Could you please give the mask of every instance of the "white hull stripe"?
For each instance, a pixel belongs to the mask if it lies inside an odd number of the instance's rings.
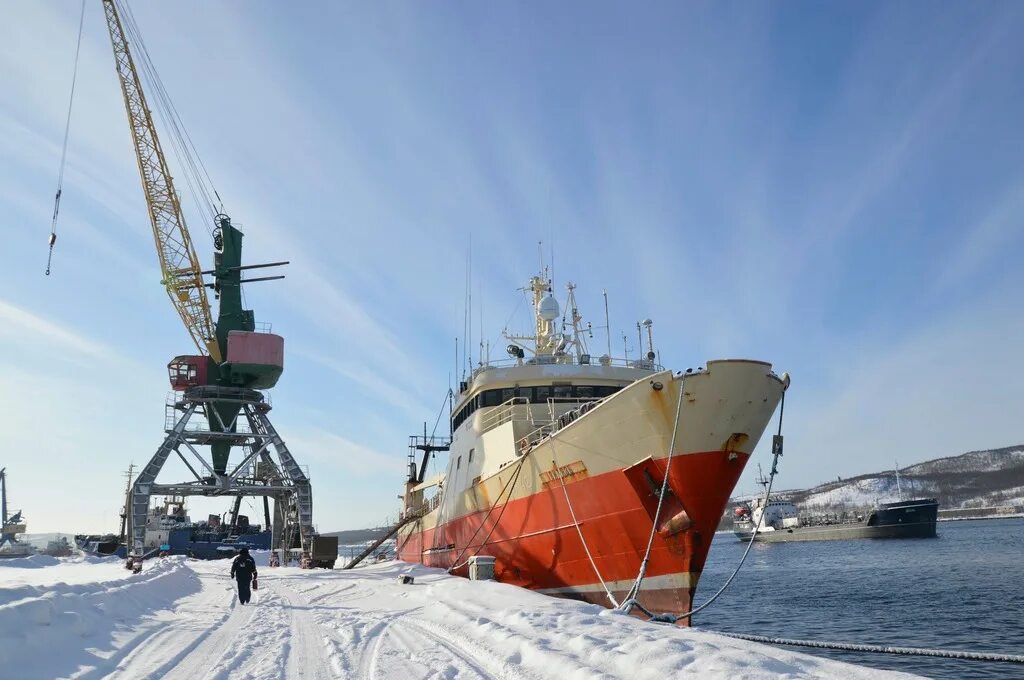
[[[697,580],[700,574],[692,574],[688,572],[675,573],[656,576],[649,576],[644,579],[642,590],[683,589],[689,589],[691,583]],[[561,594],[603,592],[605,588],[599,583],[592,583],[554,588],[538,589],[537,592],[548,594]],[[606,581],[607,588],[614,592],[625,592],[633,586],[634,580]]]

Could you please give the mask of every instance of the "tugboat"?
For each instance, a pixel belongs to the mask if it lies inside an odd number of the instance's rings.
[[[779,542],[856,539],[861,538],[936,538],[938,503],[936,499],[926,498],[880,503],[867,511],[849,511],[812,515],[801,515],[796,505],[787,500],[775,497],[767,500],[761,498],[735,508],[735,536],[742,541],[748,541],[753,537],[756,542]],[[754,537],[754,529],[759,523],[759,529]]]
[[[496,579],[552,595],[609,605],[606,589],[619,600],[631,589],[652,540],[645,578],[636,599],[650,611],[688,613],[719,520],[738,479],[790,382],[788,375],[777,376],[768,362],[742,359],[714,360],[699,369],[673,372],[658,365],[649,318],[636,325],[642,346],[646,338],[647,352],[634,359],[612,357],[609,336],[607,353],[595,357],[586,344],[592,336],[577,308],[574,285],[569,283],[564,316],[546,269],[531,279],[526,290],[533,295],[534,330],[525,336],[506,333],[508,360],[493,362],[486,356],[459,385],[450,412],[450,439],[418,435],[411,438],[402,517],[397,528],[398,558],[467,575],[470,557],[493,558]],[[430,480],[425,478],[430,457],[437,451],[448,451],[447,469]],[[667,475],[667,490],[658,513],[659,499]]]

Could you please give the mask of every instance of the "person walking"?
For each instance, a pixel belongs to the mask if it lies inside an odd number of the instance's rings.
[[[251,584],[256,581],[257,571],[254,559],[250,556],[247,548],[241,548],[238,555],[234,558],[231,568],[231,577],[236,579],[238,590],[238,594],[239,602],[243,605],[247,604],[251,598]]]

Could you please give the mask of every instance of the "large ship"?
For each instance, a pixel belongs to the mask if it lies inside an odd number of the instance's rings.
[[[466,575],[470,556],[493,556],[496,579],[549,594],[609,605],[608,592],[619,601],[634,583],[653,532],[646,577],[636,600],[651,611],[681,614],[689,611],[716,527],[738,479],[790,381],[773,373],[771,364],[762,361],[730,359],[711,361],[699,369],[673,373],[657,364],[650,319],[637,326],[647,330],[647,352],[632,360],[609,356],[594,357],[586,347],[590,330],[577,309],[574,286],[569,283],[565,317],[544,271],[530,280],[535,328],[531,336],[506,335],[509,360],[494,363],[484,357],[459,388],[451,408],[450,441],[425,435],[411,438],[408,478],[404,489],[403,525],[397,539],[398,558]],[[429,459],[437,451],[449,451],[446,470],[426,480]],[[666,474],[668,479],[660,513],[657,508]]]

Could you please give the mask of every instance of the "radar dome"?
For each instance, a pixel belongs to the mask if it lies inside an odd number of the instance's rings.
[[[558,318],[560,311],[559,305],[556,299],[550,293],[539,301],[537,311],[539,316],[546,321],[553,321]]]

